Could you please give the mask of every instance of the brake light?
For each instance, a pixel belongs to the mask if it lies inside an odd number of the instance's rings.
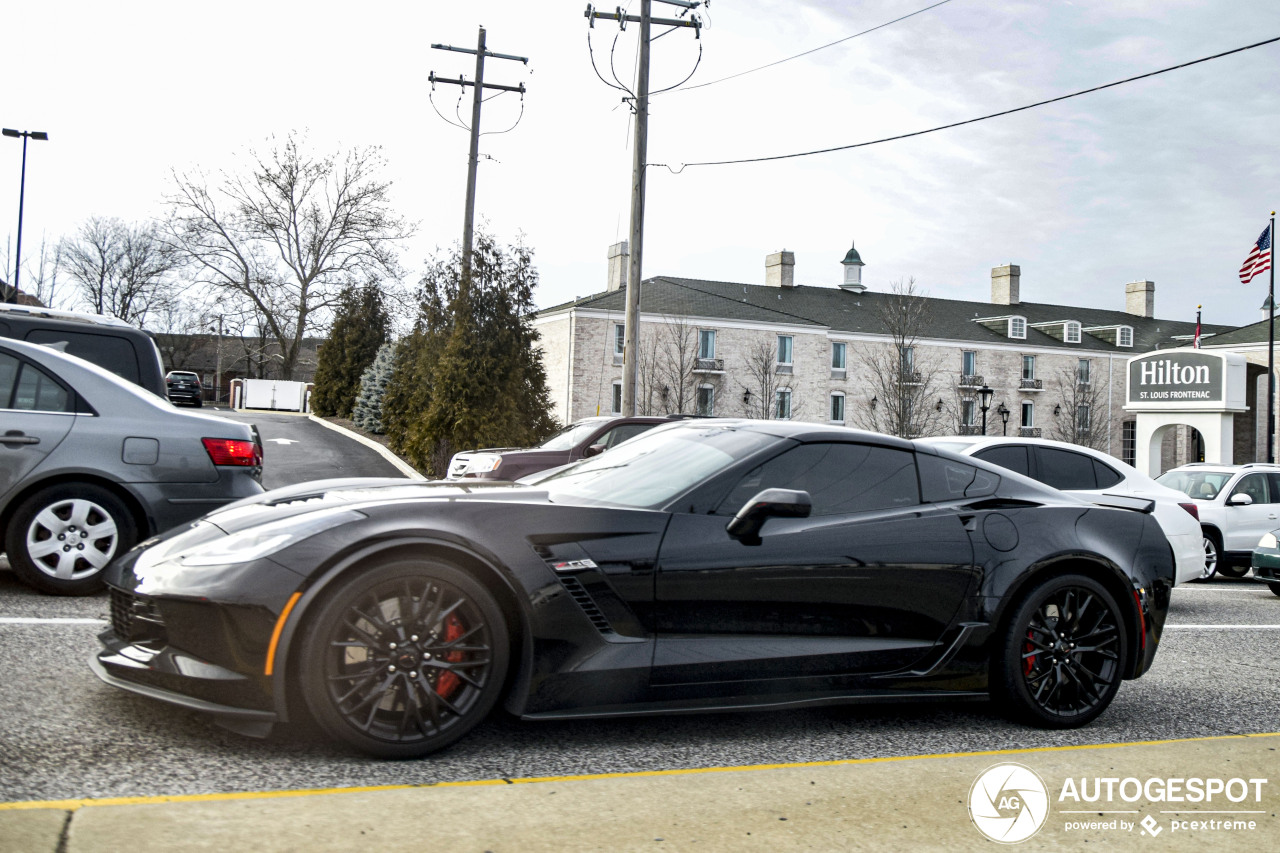
[[[215,465],[246,466],[256,467],[262,465],[262,457],[261,446],[252,441],[227,439],[203,438],[202,442],[211,460]]]
[[[1192,517],[1199,521],[1199,514],[1197,505],[1193,503],[1180,503],[1179,506],[1189,513]]]

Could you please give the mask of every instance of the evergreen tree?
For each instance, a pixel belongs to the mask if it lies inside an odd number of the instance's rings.
[[[386,310],[384,293],[380,282],[372,281],[361,287],[349,285],[340,294],[338,308],[327,341],[320,346],[312,402],[313,410],[320,416],[350,417],[361,386],[361,376],[374,360],[379,350],[390,337],[390,318]]]
[[[376,434],[381,434],[385,432],[382,418],[383,414],[383,403],[387,388],[391,380],[395,361],[396,346],[395,342],[389,342],[380,347],[373,362],[364,372],[361,377],[360,390],[356,398],[353,409],[353,420],[358,427]]]
[[[424,277],[418,293],[420,309],[418,325],[402,346],[384,406],[387,425],[394,447],[414,463],[441,477],[454,451],[490,446],[530,446],[555,430],[545,372],[534,346],[538,334],[532,327],[533,291],[538,279],[531,252],[522,242],[503,248],[489,234],[477,233],[473,253],[471,282],[462,287],[460,252],[455,249],[447,260],[436,258]]]

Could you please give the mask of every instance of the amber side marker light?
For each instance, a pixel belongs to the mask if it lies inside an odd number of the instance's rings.
[[[302,592],[295,592],[290,598],[283,609],[275,625],[267,652],[264,670],[264,675],[269,676],[273,675],[275,653],[281,633],[292,610],[301,596]]]

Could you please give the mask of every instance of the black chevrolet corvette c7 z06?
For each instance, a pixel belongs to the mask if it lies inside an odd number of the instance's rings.
[[[658,427],[608,452],[525,484],[345,480],[305,484],[247,499],[136,547],[109,568],[112,624],[91,664],[112,685],[211,714],[236,731],[265,736],[273,724],[309,712],[324,731],[374,756],[407,757],[430,753],[462,737],[498,703],[529,720],[943,697],[994,698],[1000,709],[1036,726],[1069,727],[1088,723],[1110,704],[1123,680],[1143,675],[1153,660],[1167,612],[1174,571],[1170,548],[1151,514],[1084,503],[1008,471],[887,436],[807,424],[697,420]]]

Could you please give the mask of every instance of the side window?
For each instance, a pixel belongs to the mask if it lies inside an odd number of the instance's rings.
[[[1000,482],[998,475],[964,463],[921,453],[917,455],[922,491],[925,502],[936,502],[987,496],[994,493]]]
[[[1040,447],[1035,449],[1038,466],[1038,480],[1058,489],[1096,489],[1097,485],[1092,458],[1079,453],[1051,448]]]
[[[1020,445],[996,446],[981,451],[974,454],[975,457],[994,465],[1005,468],[1025,476],[1030,476],[1030,468],[1027,447]]]
[[[1101,489],[1112,488],[1123,480],[1122,475],[1107,465],[1094,458],[1093,463],[1095,476],[1097,483],[1097,488]]]
[[[70,393],[50,376],[29,363],[24,363],[18,366],[17,383],[11,382],[12,391],[9,400],[9,408],[16,410],[50,412],[70,412],[72,401]],[[0,389],[4,382],[0,377]],[[4,368],[0,368],[1,376]]]
[[[611,448],[652,428],[653,424],[623,424],[608,431],[595,440],[592,444],[604,444],[607,448]]]
[[[117,336],[44,329],[36,329],[27,334],[26,341],[39,344],[66,344],[57,348],[64,352],[87,360],[136,384],[140,382],[138,359],[133,346],[127,339]]]
[[[12,396],[18,373],[19,363],[15,357],[5,354],[0,354],[0,408],[11,408]]]
[[[1228,501],[1237,494],[1246,494],[1250,496],[1254,504],[1270,502],[1267,486],[1266,475],[1259,473],[1252,473],[1242,478],[1232,490],[1231,495],[1228,496]]]
[[[1267,474],[1270,490],[1273,502],[1280,503],[1280,474]],[[3,388],[2,384],[0,384],[0,388]]]
[[[915,505],[921,502],[915,462],[912,452],[852,443],[816,443],[803,445],[787,451],[752,470],[733,488],[717,510],[717,514],[732,515],[761,490],[768,488],[796,489],[808,492],[812,501],[812,516],[820,516]]]

